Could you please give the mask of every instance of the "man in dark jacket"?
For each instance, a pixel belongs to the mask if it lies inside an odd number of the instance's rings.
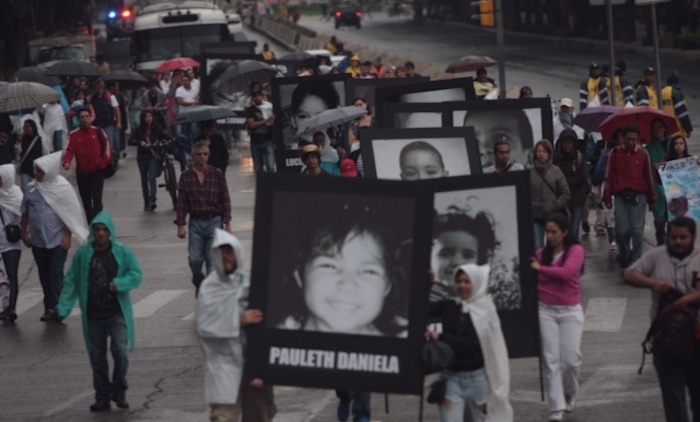
[[[569,207],[572,215],[571,220],[571,227],[574,237],[578,240],[582,218],[587,196],[590,189],[587,164],[584,155],[577,149],[576,145],[578,141],[577,135],[573,129],[564,129],[558,137],[555,158],[555,165],[557,165],[565,176],[570,192]]]

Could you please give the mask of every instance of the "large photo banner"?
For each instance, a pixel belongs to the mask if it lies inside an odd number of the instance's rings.
[[[664,188],[668,210],[668,220],[670,221],[680,216],[686,216],[700,222],[700,166],[698,163],[698,157],[692,156],[686,158],[670,161],[662,165],[659,169],[659,174]]]
[[[428,272],[430,252],[432,195],[429,184],[362,179],[322,178],[278,174],[259,176],[257,184],[253,259],[249,308],[262,309],[265,323],[250,329],[248,337],[247,375],[260,378],[269,384],[413,394],[420,394],[423,384],[423,375],[420,368],[420,355],[426,323],[429,288]]]
[[[430,301],[456,297],[453,278],[456,268],[467,264],[490,265],[489,289],[498,311],[510,358],[539,356],[539,327],[537,305],[537,282],[528,264],[530,257],[534,256],[529,171],[518,171],[508,173],[434,179],[435,192],[434,205],[433,238],[431,256],[431,265],[436,275],[436,282],[431,288]]]

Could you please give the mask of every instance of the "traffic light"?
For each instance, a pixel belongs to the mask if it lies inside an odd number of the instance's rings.
[[[495,15],[494,0],[482,0],[480,1],[470,3],[475,9],[478,8],[478,14],[472,15],[472,19],[479,22],[481,26],[488,27],[495,27]]]

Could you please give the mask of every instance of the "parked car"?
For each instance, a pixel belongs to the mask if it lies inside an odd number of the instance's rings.
[[[360,10],[355,7],[351,6],[345,6],[338,9],[335,13],[335,28],[337,29],[341,26],[354,26],[358,29],[362,28],[361,27],[361,20],[362,14]]]

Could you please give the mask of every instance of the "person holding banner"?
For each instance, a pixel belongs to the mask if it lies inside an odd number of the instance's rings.
[[[440,417],[441,422],[468,422],[481,420],[504,422],[513,421],[513,411],[508,399],[510,384],[510,376],[507,350],[496,308],[488,289],[490,267],[486,265],[467,264],[460,267],[455,271],[453,278],[458,297],[454,299],[446,299],[429,305],[430,316],[440,318],[443,326],[443,332],[427,331],[426,337],[447,343],[454,352],[454,357],[446,371],[441,375],[447,379],[445,400],[439,405]],[[435,273],[431,271],[430,281],[435,282]]]
[[[568,219],[564,214],[554,213],[547,218],[545,227],[547,240],[546,246],[536,252],[536,256],[531,259],[531,268],[537,272],[538,281],[540,329],[542,340],[543,369],[550,411],[549,422],[562,421],[564,412],[569,413],[573,411],[579,386],[578,378],[581,364],[581,354],[580,347],[584,323],[584,315],[581,303],[580,279],[584,269],[585,251],[571,231]]]

